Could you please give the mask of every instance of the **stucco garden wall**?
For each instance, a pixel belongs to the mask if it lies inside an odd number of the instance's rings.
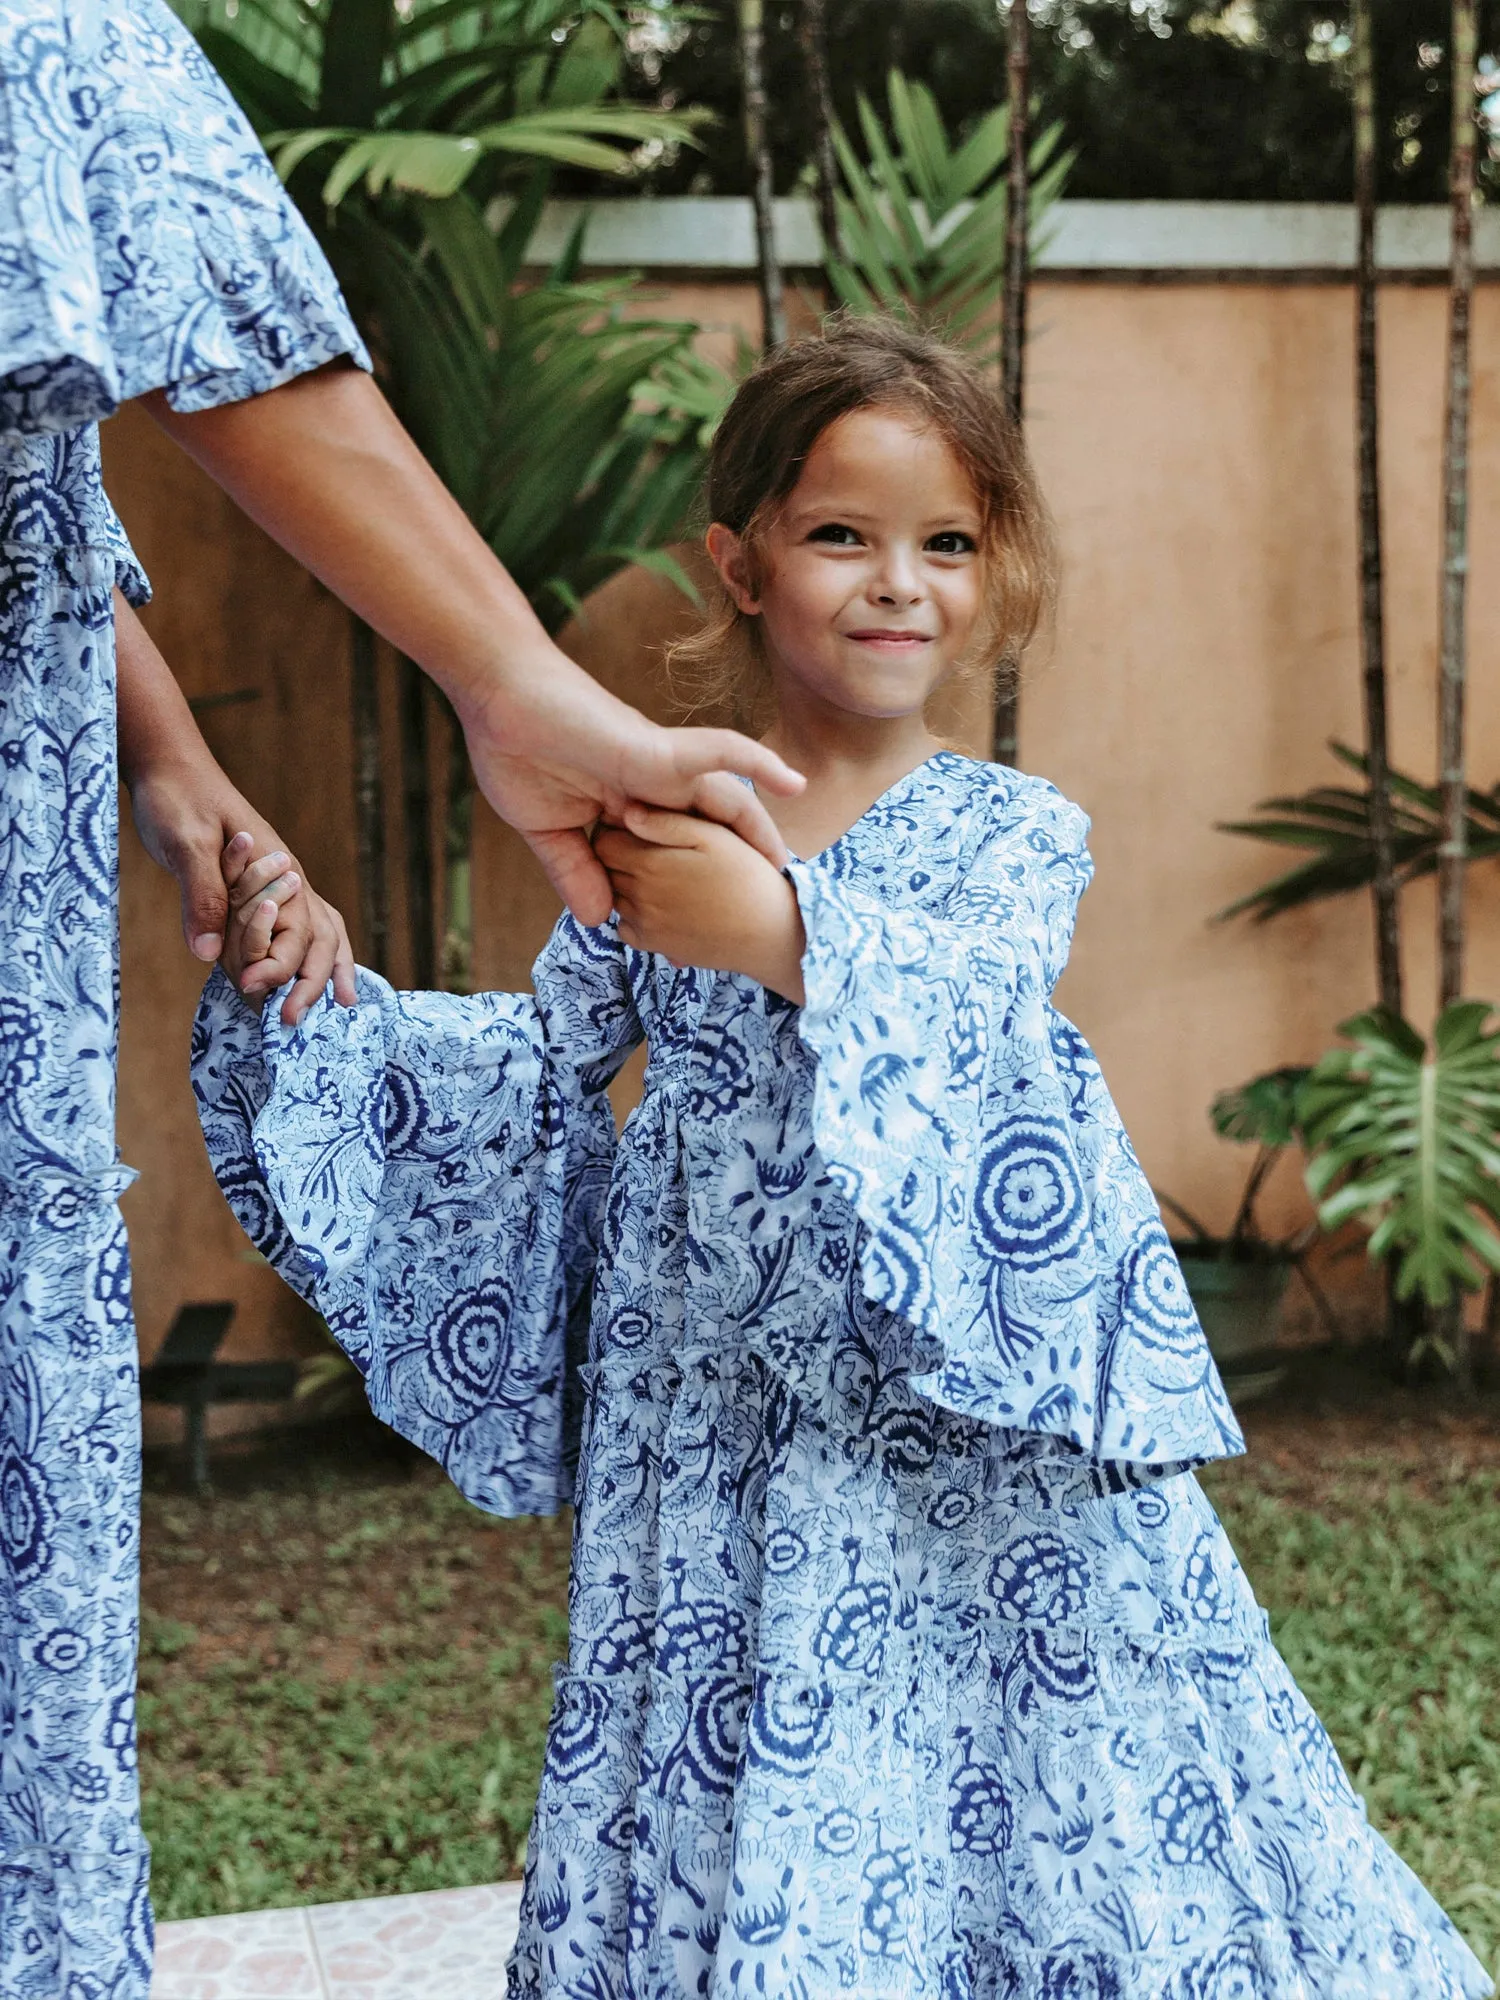
[[[1211,1136],[1205,1110],[1215,1090],[1270,1064],[1313,1057],[1371,993],[1371,929],[1362,899],[1255,926],[1211,926],[1212,913],[1272,872],[1273,854],[1212,830],[1263,797],[1331,777],[1325,739],[1359,737],[1354,537],[1352,323],[1344,210],[1166,210],[1082,203],[1091,216],[1065,216],[1035,289],[1028,398],[1031,441],[1061,530],[1065,580],[1057,634],[1031,668],[1022,703],[1022,758],[1088,807],[1098,868],[1059,1001],[1095,1042],[1150,1176],[1214,1220],[1226,1220],[1245,1158]],[[147,619],[190,694],[243,695],[204,713],[205,730],[229,769],[298,848],[321,887],[355,913],[346,624],[338,607],[209,486],[135,411],[106,426],[107,479],[158,591]],[[128,1197],[144,1353],[151,1353],[184,1298],[238,1297],[237,1352],[283,1352],[305,1337],[306,1320],[271,1274],[249,1261],[204,1163],[185,1077],[196,971],[181,948],[174,890],[126,835],[123,862],[125,945],[121,1148],[143,1175]],[[1438,216],[1389,218],[1381,314],[1392,703],[1396,760],[1422,776],[1432,771],[1444,293],[1435,278]],[[1500,780],[1500,287],[1483,282],[1476,305],[1469,765],[1477,783]],[[622,693],[663,714],[660,641],[689,612],[666,584],[635,573],[604,587],[567,638],[576,655]],[[556,907],[522,845],[486,814],[476,837],[476,974],[489,983],[521,982]],[[755,325],[754,296],[727,229],[717,271],[685,217],[655,259],[656,301],[721,332]],[[1470,991],[1500,999],[1500,868],[1472,871]],[[1405,904],[1410,1012],[1423,1018],[1433,989],[1432,898],[1418,888]],[[1355,1312],[1368,1289],[1357,1259],[1329,1272]],[[1295,1168],[1272,1191],[1278,1220],[1305,1212]],[[953,719],[968,748],[983,747],[982,716]],[[392,870],[393,930],[403,931],[398,868]],[[1500,267],[1500,244],[1484,241],[1482,262]]]

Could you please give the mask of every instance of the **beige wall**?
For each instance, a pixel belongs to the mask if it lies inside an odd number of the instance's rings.
[[[1055,647],[1032,671],[1022,702],[1022,762],[1056,781],[1092,813],[1097,870],[1060,1000],[1095,1042],[1151,1177],[1216,1221],[1227,1218],[1245,1156],[1213,1139],[1204,1114],[1214,1091],[1273,1063],[1311,1058],[1370,996],[1371,929],[1362,899],[1324,907],[1268,926],[1210,927],[1211,913],[1271,873],[1275,855],[1212,830],[1262,797],[1332,778],[1325,739],[1359,737],[1354,571],[1351,295],[1339,284],[1037,284],[1029,398],[1033,445],[1062,533],[1066,579]],[[354,912],[345,626],[340,611],[131,412],[106,428],[108,481],[159,593],[148,620],[191,694],[253,686],[260,699],[207,717],[213,747],[347,912]],[[174,894],[127,836],[124,855],[125,1003],[120,1144],[143,1178],[128,1198],[144,1352],[154,1349],[176,1304],[186,1297],[240,1297],[239,1351],[286,1350],[306,1329],[268,1273],[246,1262],[203,1162],[184,1071],[195,975],[178,942]],[[1443,295],[1436,287],[1391,285],[1382,298],[1386,507],[1395,755],[1409,770],[1432,771]],[[1478,296],[1472,534],[1470,768],[1486,785],[1500,775],[1500,291],[1486,286]],[[476,974],[485,983],[520,983],[556,907],[519,842],[487,815],[476,838]],[[610,685],[663,713],[656,653],[684,606],[655,578],[627,575],[603,590],[569,643]],[[1473,872],[1470,991],[1500,996],[1500,869]],[[1432,1004],[1432,897],[1419,889],[1406,903],[1409,1012],[1421,1022]],[[755,323],[749,286],[677,286],[662,303],[722,329]],[[1283,1221],[1306,1211],[1290,1167],[1273,1195]],[[1363,1289],[1357,1260],[1331,1274],[1346,1291]]]

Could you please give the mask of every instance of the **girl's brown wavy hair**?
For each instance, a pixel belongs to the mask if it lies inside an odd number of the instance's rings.
[[[900,318],[836,315],[819,332],[773,350],[740,386],[717,430],[709,455],[705,492],[708,516],[740,536],[753,592],[766,580],[764,540],[814,446],[830,425],[861,408],[903,411],[944,440],[965,470],[980,506],[987,591],[979,629],[959,672],[967,677],[1014,675],[1021,656],[1054,601],[1056,564],[1053,528],[1020,433],[974,365],[941,339]],[[668,650],[668,668],[675,687],[692,708],[721,706],[748,718],[764,706],[767,678],[758,620],[741,612],[715,576],[701,626]]]

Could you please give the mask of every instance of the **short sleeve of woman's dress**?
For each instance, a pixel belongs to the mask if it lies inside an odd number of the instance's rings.
[[[538,971],[566,956],[574,972],[559,1003],[546,995],[402,993],[362,971],[357,1009],[319,1000],[296,1029],[284,1028],[272,1003],[258,1019],[217,971],[207,983],[194,1029],[193,1083],[210,1160],[227,1200],[258,1250],[320,1313],[362,1374],[374,1413],[437,1460],[475,1503],[499,1514],[550,1513],[570,1497],[591,1278],[616,1139],[606,1084],[639,1034],[616,939],[569,925]]]
[[[121,402],[161,387],[175,407],[189,411],[247,398],[342,356],[369,363],[324,256],[284,192],[260,144],[190,34],[161,0],[108,7],[98,0],[0,0],[0,434],[70,429],[108,416]]]
[[[873,1302],[909,1320],[916,1334],[913,1386],[942,1406],[1003,1428],[1047,1434],[1098,1460],[1160,1469],[1198,1463],[1241,1449],[1241,1441],[1149,1187],[1087,1044],[1049,1003],[1068,952],[1078,898],[1090,878],[1086,817],[1046,783],[1007,774],[972,804],[976,830],[941,914],[894,904],[813,861],[791,866],[807,933],[802,1038],[817,1059],[813,1112],[816,1146],[862,1223],[863,1290]]]

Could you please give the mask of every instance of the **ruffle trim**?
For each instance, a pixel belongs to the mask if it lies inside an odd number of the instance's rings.
[[[988,939],[984,967],[951,966],[924,982],[920,937],[890,938],[883,913],[866,907],[814,862],[790,865],[806,933],[801,1039],[816,1059],[812,1135],[834,1184],[859,1217],[863,1294],[912,1328],[911,1385],[934,1404],[1000,1429],[1045,1437],[1052,1450],[1161,1477],[1243,1451],[1244,1444],[1154,1201],[1086,1044],[1040,997],[1041,967],[997,967],[1005,948]],[[987,1095],[976,1081],[904,1122],[890,1082],[900,1064],[919,1068],[933,1036],[975,1036],[978,993],[988,1002],[987,1034],[1025,1042],[1015,1076]],[[940,991],[947,1015],[903,1031],[912,1047],[899,1053],[863,1031],[873,1017],[889,1037],[911,975]],[[1076,1126],[1082,1122],[1096,1156],[1107,1150],[1116,1192],[1118,1243],[1101,1244]],[[1049,1212],[1033,1226],[1024,1205],[1039,1187]],[[1073,1072],[1064,1090],[1059,1060]]]
[[[360,1371],[373,1414],[438,1462],[472,1502],[498,1515],[553,1513],[570,1498],[569,1300],[560,1248],[569,1180],[566,1137],[546,1124],[541,1053],[524,1019],[528,996],[398,995],[377,975],[358,972],[359,1006],[346,1010],[324,995],[293,1030],[283,1026],[273,1000],[258,1021],[217,968],[206,985],[195,1025],[193,1075],[205,1140],[221,1189],[251,1241],[317,1311]],[[400,1062],[402,1038],[421,1043],[421,1067]]]
[[[1481,2000],[1493,1990],[1482,1968],[1420,1882],[1371,1829],[1326,1737],[1267,1646],[1237,1663],[1206,1648],[1155,1655],[1129,1645],[1057,1666],[1027,1633],[961,1686],[936,1669],[920,1685],[831,1683],[777,1670],[591,1675],[560,1671],[527,1869],[510,1993],[558,2000],[588,1974],[628,1992],[798,1993],[802,2000],[841,2000],[848,1993],[1010,2000],[1019,1993],[1096,2000],[1210,2000],[1242,1991],[1281,2000]]]

